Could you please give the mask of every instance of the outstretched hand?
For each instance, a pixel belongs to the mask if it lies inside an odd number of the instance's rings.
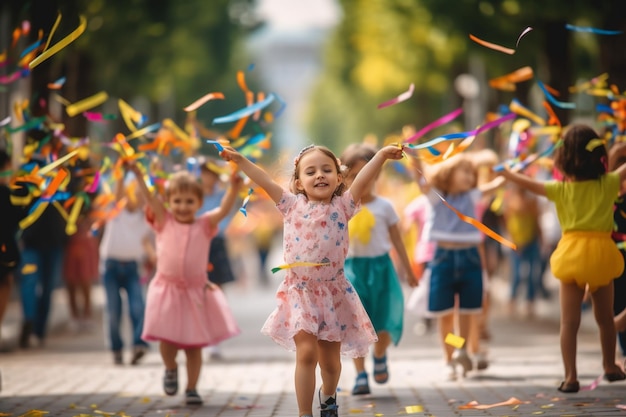
[[[393,145],[389,145],[381,148],[379,152],[387,159],[392,159],[397,160],[401,159],[404,155],[404,145],[395,144]]]
[[[235,163],[239,163],[244,157],[232,147],[225,146],[221,152],[219,154],[222,159],[226,161],[231,161]]]

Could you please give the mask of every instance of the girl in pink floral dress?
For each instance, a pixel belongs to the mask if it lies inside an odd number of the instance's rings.
[[[186,356],[187,382],[185,400],[188,405],[202,405],[202,400],[196,389],[202,363],[201,348],[218,343],[239,334],[239,329],[220,289],[206,279],[207,262],[206,258],[212,237],[218,232],[218,224],[230,211],[235,201],[241,179],[235,172],[231,177],[231,185],[223,198],[220,206],[196,218],[196,214],[202,203],[202,187],[195,177],[187,171],[174,173],[168,180],[165,192],[168,208],[156,197],[152,195],[143,181],[139,181],[139,186],[147,201],[147,217],[156,234],[156,273],[149,286],[146,299],[146,307],[142,339],[160,342],[160,352],[166,369],[163,384],[166,395],[175,395],[178,390],[178,374],[176,358],[178,350],[184,350]],[[144,178],[136,165],[130,165],[137,178]]]
[[[348,250],[348,221],[355,213],[361,197],[369,182],[373,181],[386,159],[402,159],[402,147],[388,146],[380,150],[356,177],[349,190],[345,191],[339,161],[329,149],[321,146],[308,146],[299,153],[294,162],[294,170],[289,191],[278,184],[262,169],[230,147],[220,152],[223,159],[237,163],[241,170],[266,191],[284,217],[284,255],[287,273],[277,292],[278,307],[272,312],[261,330],[285,348],[296,351],[295,388],[300,417],[312,415],[312,405],[316,384],[316,365],[320,365],[322,380],[319,396],[322,417],[337,417],[336,391],[341,371],[340,353],[354,358],[364,356],[368,351],[369,346],[377,340],[373,326],[356,293],[344,274],[344,263]]]

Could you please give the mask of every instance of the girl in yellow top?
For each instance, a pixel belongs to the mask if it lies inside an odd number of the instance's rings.
[[[560,286],[561,318],[560,343],[565,377],[558,389],[562,392],[576,392],[580,389],[576,367],[577,333],[580,323],[582,300],[587,286],[593,300],[594,315],[599,329],[605,379],[610,382],[626,379],[626,374],[615,362],[615,352],[616,336],[612,310],[613,296],[613,280],[620,275],[624,268],[624,261],[611,237],[613,225],[613,203],[618,194],[620,182],[626,179],[626,164],[607,174],[607,152],[604,144],[593,129],[585,125],[573,125],[568,129],[555,153],[554,165],[564,176],[562,181],[540,182],[523,175],[506,170],[502,172],[503,176],[534,193],[545,196],[555,204],[563,235],[550,260],[553,275],[561,281]]]

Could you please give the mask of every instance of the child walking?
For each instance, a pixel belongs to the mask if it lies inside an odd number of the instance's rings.
[[[427,196],[431,204],[429,238],[437,244],[433,260],[429,263],[430,281],[428,304],[428,311],[437,317],[440,340],[444,351],[445,369],[445,378],[454,381],[457,377],[456,369],[458,365],[462,367],[463,376],[474,367],[467,351],[467,343],[463,346],[455,349],[444,341],[449,333],[454,333],[467,341],[470,334],[472,320],[477,320],[482,310],[483,298],[483,260],[480,253],[480,249],[483,239],[481,232],[473,226],[461,220],[440,198],[444,197],[449,204],[465,216],[477,217],[477,207],[484,193],[494,190],[503,182],[501,178],[477,186],[476,170],[471,158],[462,153],[435,165],[429,166],[427,181],[430,186]],[[474,338],[474,354],[480,354],[479,338]],[[458,328],[455,330],[455,309],[458,313]]]
[[[624,271],[624,261],[611,237],[613,225],[613,204],[618,195],[620,184],[626,177],[626,165],[622,165],[613,172],[607,173],[607,151],[597,132],[585,125],[572,125],[562,139],[562,145],[555,151],[554,166],[565,176],[562,181],[541,182],[505,169],[501,175],[536,194],[543,195],[554,202],[563,233],[562,237],[550,260],[553,275],[560,280],[560,301],[561,307],[560,344],[565,373],[565,377],[557,390],[567,393],[577,393],[580,388],[576,366],[577,337],[581,316],[581,306],[587,286],[593,301],[594,315],[599,328],[604,376],[609,382],[626,379],[626,374],[615,362],[616,333],[613,318],[613,281]]]
[[[388,382],[387,349],[391,343],[397,345],[402,335],[403,328],[404,302],[401,285],[389,253],[394,248],[398,256],[400,272],[405,281],[412,287],[418,286],[399,229],[399,217],[390,201],[375,194],[376,178],[365,185],[361,198],[361,210],[349,221],[349,234],[350,238],[348,255],[345,264],[345,273],[358,295],[374,326],[378,339],[373,348],[373,377],[376,382],[382,384]],[[346,149],[340,158],[346,168],[345,179],[346,186],[350,187],[356,177],[366,164],[376,155],[377,149],[367,144],[353,144]],[[357,376],[352,395],[369,395],[370,391],[364,356],[353,359]]]
[[[322,384],[318,393],[322,417],[334,417],[338,415],[336,392],[341,370],[341,352],[353,358],[366,356],[369,345],[377,340],[375,330],[354,289],[344,275],[344,264],[348,249],[348,221],[354,214],[368,184],[374,180],[386,159],[401,159],[403,148],[396,146],[385,146],[368,162],[345,192],[339,161],[330,150],[322,146],[309,145],[296,156],[289,190],[285,190],[262,169],[231,148],[226,148],[220,153],[224,159],[235,162],[248,177],[266,191],[284,217],[284,231],[283,244],[287,273],[277,292],[278,307],[273,311],[261,330],[287,349],[296,351],[295,385],[299,416],[312,416],[312,404],[316,386],[316,365],[320,365]]]
[[[225,340],[238,334],[239,330],[223,294],[216,285],[206,280],[207,256],[212,237],[217,233],[218,223],[228,214],[234,203],[241,181],[236,172],[231,175],[230,186],[220,206],[196,219],[196,213],[202,205],[202,186],[191,173],[180,170],[169,177],[165,191],[166,208],[161,200],[151,194],[144,181],[139,181],[139,187],[147,202],[147,218],[156,234],[156,273],[148,288],[142,340],[160,342],[160,351],[165,367],[163,385],[166,395],[175,395],[178,390],[178,370],[176,357],[179,350],[184,350],[186,357],[187,379],[185,402],[189,405],[199,405],[203,402],[196,389],[202,363],[202,348]],[[144,177],[137,165],[132,164],[131,168],[138,178]]]

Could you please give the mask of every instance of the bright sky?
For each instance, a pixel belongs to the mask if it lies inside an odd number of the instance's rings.
[[[303,29],[333,26],[339,21],[341,11],[335,0],[258,0],[258,12],[261,18],[266,19],[272,29],[282,30]]]

